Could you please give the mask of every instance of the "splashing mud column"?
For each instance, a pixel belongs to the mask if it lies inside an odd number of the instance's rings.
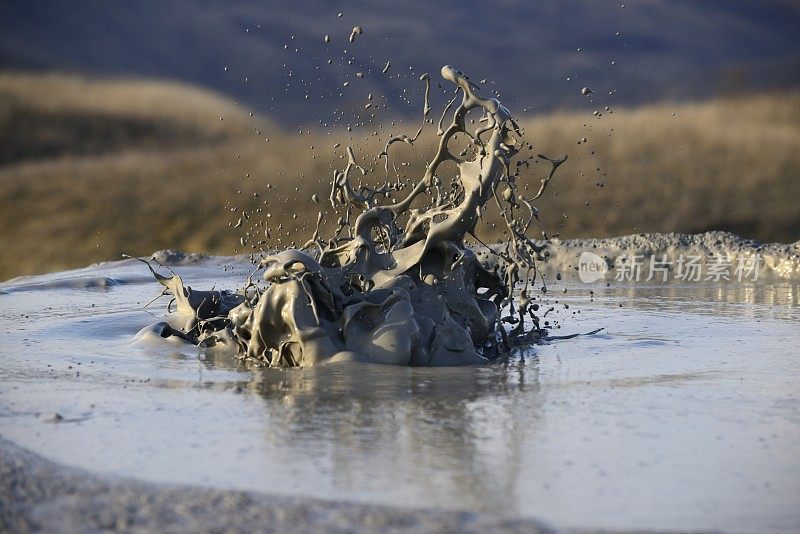
[[[567,158],[548,159],[553,167],[534,198],[526,199],[517,192],[516,175],[510,172],[512,158],[519,152],[521,132],[508,111],[497,99],[480,97],[466,75],[450,66],[444,66],[440,75],[456,86],[456,97],[447,105],[440,120],[438,149],[423,176],[403,200],[385,205],[390,193],[401,191],[401,183],[391,184],[388,176],[390,147],[394,142],[415,143],[429,114],[430,77],[424,74],[425,100],[422,125],[414,137],[399,135],[390,139],[381,155],[386,158],[387,184],[377,188],[351,185],[349,176],[354,169],[366,174],[349,146],[346,170],[335,172],[330,198],[335,211],[343,215],[334,237],[326,242],[319,237],[319,227],[307,245],[268,256],[260,260],[266,290],[251,282],[238,296],[187,292],[178,278],[157,277],[178,302],[178,309],[191,316],[191,330],[181,329],[184,338],[207,347],[233,351],[248,360],[279,367],[308,366],[325,362],[360,361],[399,365],[430,366],[479,364],[506,352],[513,344],[532,343],[547,335],[532,310],[529,285],[536,280],[536,264],[544,248],[525,235],[539,213],[530,203],[541,196],[557,167]],[[509,239],[502,245],[486,249],[494,260],[482,263],[473,249],[465,245],[466,235],[475,236],[476,221],[493,198],[508,228]],[[448,145],[457,134],[466,134],[473,148],[472,156],[452,154]],[[443,162],[454,161],[459,171],[447,188],[437,172]],[[484,113],[475,132],[467,130],[465,117],[474,109]],[[460,92],[462,97],[447,128],[441,126]],[[427,196],[427,209],[411,207],[420,195]],[[515,302],[514,289],[524,278],[524,286]],[[354,210],[361,213],[351,225],[350,216]],[[209,297],[216,305],[203,304]],[[508,332],[503,323],[514,325]]]

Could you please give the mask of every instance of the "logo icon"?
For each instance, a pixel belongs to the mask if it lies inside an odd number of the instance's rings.
[[[596,254],[589,252],[584,252],[579,256],[578,267],[579,280],[584,283],[593,283],[603,278],[608,270],[607,262],[601,257]]]

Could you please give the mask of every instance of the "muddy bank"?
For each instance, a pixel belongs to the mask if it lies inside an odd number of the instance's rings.
[[[794,281],[800,279],[800,241],[793,243],[765,243],[755,240],[743,238],[728,232],[715,231],[697,234],[663,233],[637,234],[603,239],[576,239],[566,240],[552,239],[548,245],[549,258],[542,265],[543,270],[553,273],[574,274],[578,269],[578,261],[582,252],[591,252],[604,259],[608,269],[612,271],[621,259],[636,257],[640,263],[647,265],[652,257],[672,272],[678,271],[681,265],[697,257],[697,263],[707,264],[715,262],[728,268],[728,278],[735,277],[735,271],[740,262],[746,262],[748,267],[758,262],[758,279]],[[666,281],[672,281],[675,277],[666,277]],[[713,281],[732,281],[723,278]],[[606,278],[612,280],[614,276],[610,275]],[[749,280],[754,277],[750,272]]]
[[[211,531],[240,532],[487,532],[550,532],[542,523],[529,519],[504,519],[483,514],[399,508],[257,494],[251,492],[223,491],[183,486],[165,486],[111,477],[101,477],[58,465],[0,438],[0,530],[10,532],[47,531],[51,532],[134,531],[204,532]]]

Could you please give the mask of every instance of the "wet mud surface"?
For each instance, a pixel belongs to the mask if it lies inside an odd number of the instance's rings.
[[[555,333],[566,334],[604,328],[599,334],[540,345],[516,352],[507,361],[471,367],[411,368],[353,362],[309,368],[246,368],[238,358],[210,354],[180,340],[133,338],[142,328],[167,318],[163,307],[142,308],[153,294],[152,277],[140,261],[130,260],[38,277],[19,279],[1,285],[3,356],[0,362],[0,436],[47,459],[98,475],[131,478],[153,484],[183,484],[208,488],[412,509],[432,508],[509,518],[537,518],[558,529],[575,527],[794,531],[800,524],[795,504],[800,497],[798,362],[798,285],[792,280],[747,284],[582,284],[574,280],[551,281],[546,309]],[[194,287],[235,288],[253,267],[246,260],[160,255]]]

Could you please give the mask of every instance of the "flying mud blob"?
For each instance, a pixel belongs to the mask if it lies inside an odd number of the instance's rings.
[[[387,203],[403,186],[389,181],[389,151],[394,142],[413,144],[421,133],[391,137],[380,156],[386,159],[386,184],[376,188],[350,183],[352,173],[366,174],[349,146],[346,169],[335,172],[329,200],[341,219],[333,237],[324,241],[319,235],[320,214],[314,236],[303,246],[263,257],[256,272],[263,269],[264,289],[252,281],[252,275],[241,292],[197,291],[184,286],[179,276],[161,276],[147,263],[166,294],[173,296],[182,324],[157,324],[149,329],[162,337],[177,336],[203,347],[232,352],[251,363],[280,367],[309,366],[326,362],[358,361],[400,365],[435,366],[479,364],[507,353],[512,347],[547,339],[548,331],[540,326],[531,294],[544,248],[525,235],[539,215],[531,203],[540,197],[565,157],[553,159],[538,155],[552,164],[535,197],[526,200],[517,189],[517,172],[510,172],[512,159],[525,145],[516,139],[522,135],[510,112],[497,99],[477,96],[476,87],[464,74],[448,65],[441,69],[442,77],[456,86],[456,93],[439,120],[438,149],[420,180],[401,201]],[[478,253],[464,243],[468,235],[475,237],[475,225],[491,201],[500,209],[510,238],[483,251],[490,259],[480,262]],[[471,141],[471,155],[451,153],[449,144],[458,133]],[[437,172],[443,162],[453,161],[459,169],[447,182]],[[473,109],[484,114],[473,132],[466,128],[466,116]],[[423,125],[429,120],[430,75],[420,77],[426,86]],[[461,92],[449,126],[443,127],[444,119]],[[426,207],[411,207],[420,196]]]
[[[362,35],[364,31],[363,30],[362,26],[357,26],[353,28],[351,33],[349,37],[349,42],[351,43],[355,42],[357,36]]]

